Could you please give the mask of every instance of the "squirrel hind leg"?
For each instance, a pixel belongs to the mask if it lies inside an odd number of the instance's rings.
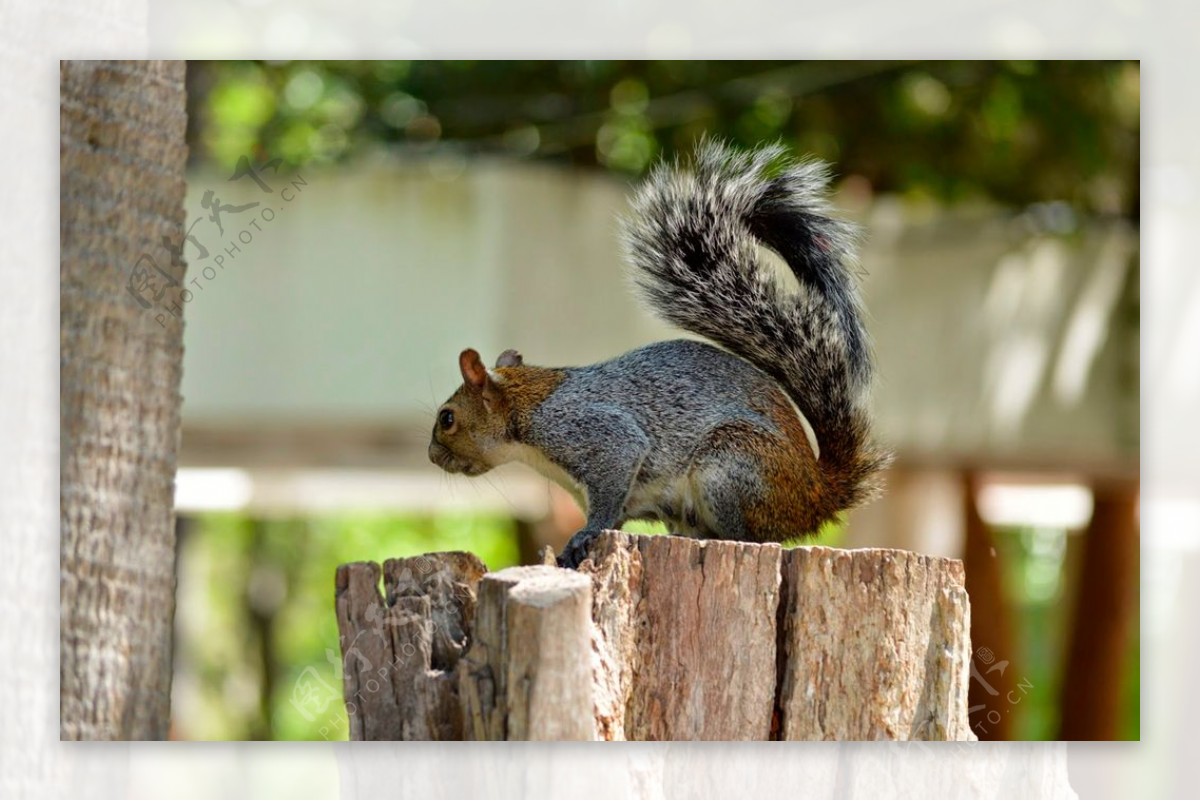
[[[805,457],[811,460],[811,455],[798,453],[798,444],[746,423],[739,422],[723,426],[713,432],[694,460],[689,473],[689,483],[703,530],[696,535],[708,538],[752,542],[779,542],[816,531],[824,517],[821,488],[812,471],[806,468]]]
[[[689,469],[684,491],[682,520],[690,535],[703,538],[742,541],[763,541],[752,511],[770,495],[754,451],[758,450],[754,442],[756,432],[741,430],[736,432],[717,429],[697,453]]]

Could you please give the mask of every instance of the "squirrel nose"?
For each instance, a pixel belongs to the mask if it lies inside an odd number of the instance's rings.
[[[428,447],[428,454],[430,461],[436,465],[445,469],[447,464],[451,457],[451,451],[445,446],[433,439]]]

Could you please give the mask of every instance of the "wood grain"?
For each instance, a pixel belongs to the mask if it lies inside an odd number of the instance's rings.
[[[347,704],[357,703],[352,739],[590,740],[973,739],[967,723],[969,612],[961,562],[887,549],[844,550],[816,547],[783,550],[779,546],[604,532],[577,573],[544,564],[485,573],[484,566],[468,554],[434,554],[384,564],[385,595],[377,589],[381,570],[371,564],[345,565],[339,570],[338,613],[342,629]],[[365,640],[368,670],[347,649],[381,620],[389,636]],[[389,663],[387,692],[370,684],[384,662]]]

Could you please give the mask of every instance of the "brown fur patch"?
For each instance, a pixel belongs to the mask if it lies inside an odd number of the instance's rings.
[[[516,365],[497,369],[490,375],[484,370],[484,385],[478,389],[465,381],[441,407],[452,411],[456,422],[451,431],[444,431],[435,421],[430,448],[430,458],[448,471],[479,475],[504,461],[503,450],[510,443],[523,441],[533,411],[549,396],[565,377],[563,370]]]
[[[763,540],[777,542],[790,538],[814,534],[839,511],[830,506],[828,489],[821,467],[813,453],[803,424],[781,389],[761,398],[763,408],[757,409],[767,415],[784,434],[784,441],[762,454],[762,477],[768,488],[768,497],[749,505],[745,512],[746,525],[762,532]]]
[[[531,414],[562,382],[567,375],[560,369],[520,365],[516,366],[498,368],[494,371],[500,380],[497,384],[509,413],[510,429],[515,440],[524,440],[529,429]]]
[[[775,435],[762,431],[756,431],[743,438],[740,449],[754,452],[761,471],[761,478],[767,489],[766,496],[748,503],[743,508],[744,521],[750,535],[758,542],[774,542],[813,534],[839,510],[832,507],[821,467],[814,456],[804,427],[781,389],[760,397],[755,410],[769,417],[783,435]]]

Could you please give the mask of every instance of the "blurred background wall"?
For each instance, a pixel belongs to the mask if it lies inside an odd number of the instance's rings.
[[[865,231],[860,263],[880,372],[873,403],[880,437],[898,452],[887,495],[821,536],[829,544],[907,548],[965,558],[973,607],[972,721],[980,738],[1137,738],[1138,236],[1138,66],[1130,63],[782,63],[536,62],[240,63],[189,64],[191,164],[184,376],[184,427],[177,501],[181,516],[180,585],[173,733],[182,738],[345,738],[331,589],[337,563],[447,549],[474,550],[493,568],[530,560],[543,542],[559,547],[582,521],[569,497],[522,467],[501,468],[478,480],[441,475],[424,456],[436,407],[457,385],[456,353],[470,345],[490,358],[514,346],[533,364],[586,364],[677,333],[649,318],[626,288],[616,231],[632,182],[658,158],[686,151],[700,134],[722,135],[747,146],[774,139],[835,162],[837,207]]]

